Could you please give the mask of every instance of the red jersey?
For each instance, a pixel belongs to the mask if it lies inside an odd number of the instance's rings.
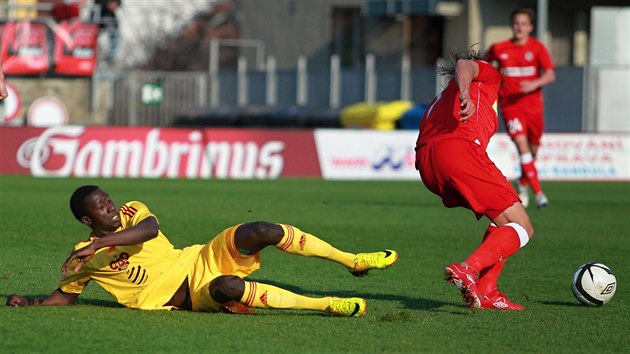
[[[455,78],[451,79],[446,87],[439,95],[435,97],[426,110],[420,124],[420,132],[416,145],[417,149],[432,142],[436,142],[445,139],[460,139],[474,142],[486,148],[491,137],[497,131],[498,125],[496,106],[497,96],[501,78],[499,73],[488,62],[476,60],[479,67],[479,73],[470,86],[470,96],[477,109],[466,122],[460,122],[460,109],[459,89]]]
[[[502,77],[502,81],[499,93],[499,105],[504,115],[517,114],[517,112],[523,112],[533,114],[542,114],[543,108],[542,90],[540,88],[528,94],[524,94],[520,92],[519,83],[524,80],[534,80],[539,78],[541,69],[546,70],[556,69],[549,54],[544,45],[534,38],[530,37],[524,45],[518,45],[511,40],[502,41],[491,46],[487,54],[488,61],[497,61]]]

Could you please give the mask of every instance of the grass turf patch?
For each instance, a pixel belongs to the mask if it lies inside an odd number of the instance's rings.
[[[1,352],[109,352],[121,350],[136,352],[422,352],[624,352],[630,350],[628,304],[628,288],[630,211],[628,183],[542,183],[551,202],[545,210],[528,209],[536,231],[534,239],[507,262],[499,285],[510,299],[527,307],[524,312],[477,311],[466,308],[454,287],[442,280],[443,266],[465,259],[480,242],[487,220],[477,222],[469,210],[444,208],[438,198],[425,190],[421,182],[366,181],[328,181],[305,179],[285,179],[272,181],[89,179],[38,179],[30,177],[0,176],[0,239],[0,294],[47,295],[55,289],[61,266],[75,243],[86,238],[90,231],[74,219],[68,208],[69,195],[81,184],[97,184],[107,191],[118,206],[129,200],[142,200],[158,217],[163,232],[177,248],[206,242],[223,229],[237,223],[258,220],[289,223],[316,235],[343,250],[358,252],[394,248],[401,254],[397,265],[385,271],[372,271],[367,278],[353,278],[343,267],[330,262],[285,254],[271,247],[263,251],[262,267],[252,278],[310,296],[362,296],[369,302],[365,318],[335,318],[313,312],[260,310],[252,316],[184,312],[141,311],[122,308],[95,284],[89,285],[76,307],[0,308]],[[571,293],[570,277],[578,266],[589,261],[599,261],[611,267],[616,274],[619,286],[612,302],[598,309],[580,305]]]

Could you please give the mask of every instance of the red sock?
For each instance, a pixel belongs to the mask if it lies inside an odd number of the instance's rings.
[[[479,270],[483,270],[495,264],[501,259],[505,259],[517,252],[521,245],[521,241],[517,232],[516,229],[508,225],[506,225],[498,228],[489,234],[479,247],[466,259],[465,263],[475,269]]]
[[[502,270],[505,263],[505,260],[502,259],[493,265],[484,269],[480,271],[479,281],[477,285],[480,294],[484,295],[497,288],[498,280]],[[491,223],[486,230],[484,236],[482,243],[493,232],[499,228],[493,223]]]
[[[524,173],[522,173],[520,179],[519,177],[519,182],[521,186],[527,186],[528,184],[528,180]]]
[[[483,237],[482,242],[483,243],[491,233],[498,229],[498,227],[496,224],[492,223],[490,223],[487,228],[485,232]]]
[[[526,178],[534,193],[538,193],[542,191],[541,185],[538,176],[534,161],[525,164],[521,164],[522,175]]]
[[[501,273],[503,268],[506,261],[505,259],[501,259],[493,265],[489,267],[484,269],[480,274],[479,279],[477,286],[479,294],[483,295],[487,294],[493,290],[498,288],[498,279]]]

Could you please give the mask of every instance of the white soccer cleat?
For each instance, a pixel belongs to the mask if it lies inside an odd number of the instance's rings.
[[[536,203],[538,208],[541,209],[545,207],[549,204],[549,201],[542,191],[536,194]]]
[[[526,208],[528,207],[529,203],[529,186],[527,185],[523,185],[519,182],[517,180],[517,186],[519,197],[521,200],[522,205]]]

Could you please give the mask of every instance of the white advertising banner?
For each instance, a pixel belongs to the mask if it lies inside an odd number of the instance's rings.
[[[321,170],[323,179],[419,179],[419,175],[414,166],[415,162],[415,154],[414,149],[417,136],[417,131],[342,130],[335,130],[319,129],[314,132]]]
[[[412,131],[329,130],[315,130],[315,138],[322,176],[327,179],[419,179],[419,175],[414,166],[415,158],[414,148],[418,132]],[[585,181],[589,180],[608,181],[630,181],[630,134],[555,134],[549,133],[544,135],[537,159],[537,166],[541,180]],[[505,176],[513,180],[520,175],[520,166],[516,148],[507,135],[499,132],[492,139],[488,147],[488,154]]]
[[[540,180],[579,181],[593,180],[606,181],[630,181],[630,134],[573,134],[549,133],[543,135],[542,142],[536,161],[539,176]],[[490,157],[507,178],[513,179],[521,175],[517,152],[514,145],[506,134],[497,134],[491,140],[487,150]]]

